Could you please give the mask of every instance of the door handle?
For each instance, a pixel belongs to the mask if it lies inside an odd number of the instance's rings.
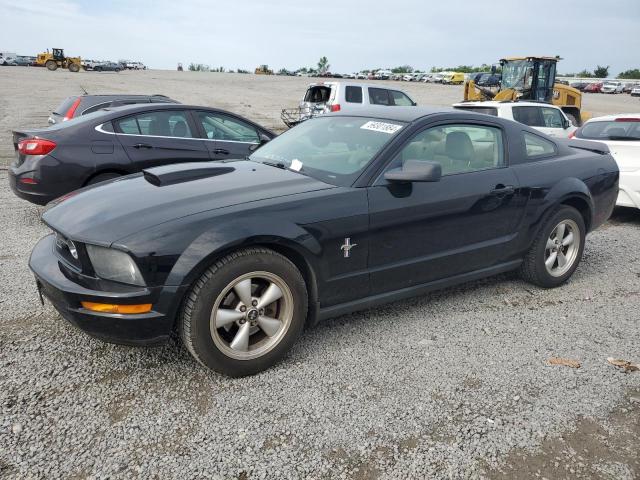
[[[133,145],[133,148],[140,149],[149,149],[153,148],[153,146],[149,144],[146,144],[141,143]]]
[[[499,184],[490,192],[492,195],[501,196],[510,195],[514,193],[515,192],[515,188],[513,186],[509,185],[504,186],[506,185]]]
[[[228,150],[220,148],[217,148],[213,150],[213,152],[214,154],[227,155],[230,153]]]

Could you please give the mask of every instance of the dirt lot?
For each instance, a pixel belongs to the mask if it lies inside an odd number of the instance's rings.
[[[273,129],[281,129],[279,109],[296,104],[310,78],[159,71],[75,74],[32,68],[0,67],[0,224],[2,228],[0,270],[0,478],[356,478],[626,479],[640,479],[640,372],[626,373],[606,363],[609,356],[640,362],[640,212],[617,210],[611,221],[588,237],[584,260],[569,284],[554,290],[536,289],[509,274],[332,320],[306,333],[285,361],[276,367],[251,378],[232,380],[201,369],[178,344],[146,349],[110,345],[91,339],[67,324],[48,306],[40,307],[27,264],[30,249],[48,231],[39,219],[42,209],[17,199],[8,189],[6,167],[13,157],[10,132],[13,127],[44,126],[49,112],[66,96],[81,93],[80,85],[90,92],[162,93],[186,103],[217,106],[243,114]],[[449,105],[460,98],[461,87],[397,83],[423,105]],[[595,114],[640,111],[638,98],[586,94],[585,107]],[[548,365],[551,355],[579,360],[581,368]]]

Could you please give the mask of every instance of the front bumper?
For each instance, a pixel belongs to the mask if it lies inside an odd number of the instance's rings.
[[[54,235],[48,235],[39,241],[33,249],[29,262],[29,266],[35,276],[38,289],[48,299],[63,318],[90,335],[108,342],[129,345],[147,345],[161,343],[167,340],[172,332],[179,304],[186,287],[178,286],[146,287],[128,286],[121,284],[93,279],[91,286],[82,285],[77,279],[62,266],[54,252]],[[144,314],[114,314],[93,312],[82,307],[81,301],[104,303],[133,304],[152,303],[152,311]],[[98,290],[96,286],[106,287]]]

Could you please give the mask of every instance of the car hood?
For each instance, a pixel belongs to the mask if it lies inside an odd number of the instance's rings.
[[[189,215],[230,206],[335,187],[295,172],[250,161],[232,161],[177,164],[149,169],[139,173],[75,191],[54,201],[43,215],[44,222],[57,231],[74,240],[108,246],[117,240],[150,227]]]

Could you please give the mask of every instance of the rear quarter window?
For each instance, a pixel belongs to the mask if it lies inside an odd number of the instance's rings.
[[[525,151],[527,159],[535,159],[544,158],[556,154],[556,147],[553,142],[544,138],[529,132],[524,132],[524,139]]]
[[[54,114],[58,114],[59,115],[64,116],[69,109],[77,99],[79,97],[75,96],[73,96],[65,99],[53,112]]]

